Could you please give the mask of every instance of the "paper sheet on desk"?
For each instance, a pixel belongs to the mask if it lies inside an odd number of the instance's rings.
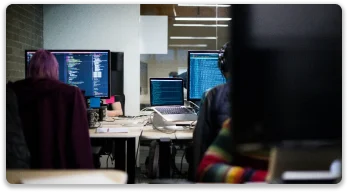
[[[82,174],[74,175],[60,176],[56,176],[41,178],[21,179],[21,183],[26,184],[116,184],[116,183],[101,173],[93,173],[89,174]]]
[[[96,129],[96,133],[127,133],[129,132],[128,128],[121,127],[113,128],[108,127],[104,127],[102,128],[98,128]]]

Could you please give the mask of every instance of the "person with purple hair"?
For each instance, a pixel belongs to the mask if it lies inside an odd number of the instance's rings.
[[[90,169],[94,168],[90,140],[89,135],[86,105],[84,98],[79,88],[62,83],[58,80],[59,66],[55,56],[47,50],[39,49],[33,56],[30,61],[26,79],[18,81],[14,83],[9,83],[8,87],[13,89],[17,97],[18,108],[24,134],[31,156],[31,161],[30,168],[35,169]]]

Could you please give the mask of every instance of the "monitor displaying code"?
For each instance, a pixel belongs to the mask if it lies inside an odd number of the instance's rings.
[[[210,52],[203,51],[201,52],[197,51],[189,52],[189,62],[188,66],[189,70],[189,77],[188,100],[199,100],[202,96],[205,91],[218,85],[225,83],[226,81],[218,66],[218,61],[219,55],[218,51]]]
[[[55,56],[59,64],[59,80],[69,85],[76,86],[85,91],[85,96],[90,97],[109,97],[109,52],[107,51],[66,51],[51,51]],[[26,58],[27,68],[33,55],[36,51],[26,51]]]
[[[176,105],[183,105],[184,103],[183,90],[183,80],[181,79],[174,79],[170,80],[160,79],[151,79],[150,82],[150,94],[151,106],[155,106]]]

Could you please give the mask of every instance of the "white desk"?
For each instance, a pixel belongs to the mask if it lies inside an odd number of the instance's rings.
[[[9,184],[21,184],[21,180],[24,179],[47,178],[46,177],[62,176],[81,175],[83,175],[95,173],[101,173],[108,178],[115,182],[115,184],[126,184],[127,182],[127,175],[125,172],[116,170],[6,170],[6,178]]]
[[[143,122],[145,118],[139,119],[141,118],[136,118],[138,119],[126,119],[116,120],[113,122],[101,122],[101,127],[112,128],[126,128],[128,129],[128,133],[96,133],[96,129],[90,129],[89,131],[91,139],[92,138],[133,138],[149,140],[164,138],[177,139],[192,139],[193,135],[193,129],[182,130],[178,131],[164,130],[166,132],[162,132],[158,130],[152,128],[152,126],[145,126],[139,125],[139,126],[135,124],[131,126],[123,125],[126,124],[132,124],[132,122]],[[144,131],[141,133],[142,129]]]
[[[120,128],[126,128],[128,129],[128,133],[110,133],[112,132],[106,133],[98,133],[97,134],[96,129],[91,129],[89,130],[90,138],[137,138],[139,137],[141,133],[142,127],[124,127],[117,125],[112,125],[104,126],[102,125],[101,127],[115,128],[119,127]]]

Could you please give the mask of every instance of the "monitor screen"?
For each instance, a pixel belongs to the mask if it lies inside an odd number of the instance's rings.
[[[184,105],[183,84],[183,80],[181,79],[167,78],[151,78],[150,81],[150,96],[151,106],[159,106],[178,105]]]
[[[221,84],[225,83],[226,81],[218,66],[219,51],[188,51],[188,81],[189,79],[188,88],[188,100],[200,100],[204,92],[209,89]]]
[[[110,52],[106,50],[90,51],[79,51],[71,50],[67,51],[59,50],[50,50],[55,56],[59,64],[59,80],[69,85],[76,86],[85,91],[85,97],[93,97],[108,98],[110,94],[109,84],[110,56]],[[26,69],[28,69],[29,63],[31,58],[36,51],[26,51]]]

